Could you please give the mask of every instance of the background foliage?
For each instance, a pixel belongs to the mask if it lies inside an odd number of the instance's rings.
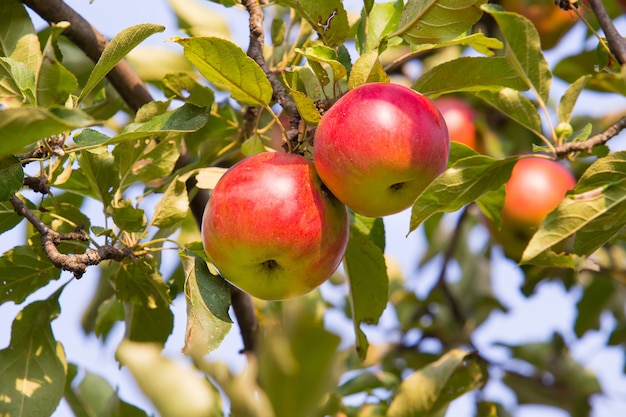
[[[544,404],[574,416],[591,416],[594,397],[608,395],[598,378],[570,355],[570,346],[609,320],[605,345],[625,347],[626,335],[623,240],[626,154],[606,145],[626,124],[619,109],[606,109],[600,118],[574,117],[574,109],[589,90],[605,96],[624,95],[622,39],[609,36],[598,7],[616,20],[622,13],[617,2],[593,0],[579,8],[565,5],[573,22],[581,14],[589,24],[583,48],[550,67],[545,57],[548,39],[541,39],[538,23],[481,0],[362,2],[355,13],[339,1],[283,0],[261,7],[255,2],[222,0],[219,14],[194,1],[170,0],[182,36],[170,40],[170,48],[143,54],[135,47],[166,28],[148,22],[124,29],[106,44],[89,44],[89,28],[60,2],[7,0],[0,4],[0,233],[27,223],[25,240],[0,257],[0,304],[16,303],[22,311],[13,319],[2,317],[2,325],[11,327],[9,345],[0,350],[0,416],[50,416],[63,398],[76,416],[148,415],[102,377],[66,361],[64,340],[57,340],[50,324],[64,311],[58,297],[70,286],[80,286],[86,269],[97,270],[98,287],[81,321],[84,331],[110,343],[111,330],[119,323],[126,329],[114,355],[161,415],[314,416],[444,416],[452,400],[470,392],[476,416],[507,416],[516,412],[482,394],[487,384],[502,384],[514,393],[518,404]],[[476,108],[480,143],[478,151],[453,143],[448,169],[417,199],[405,229],[386,233],[422,233],[429,248],[415,263],[419,272],[438,270],[434,284],[422,296],[386,255],[385,222],[353,215],[349,248],[343,266],[323,290],[283,303],[255,301],[228,285],[207,262],[196,227],[209,191],[224,170],[245,156],[270,148],[310,154],[314,129],[325,109],[348,89],[372,81],[406,83],[431,98],[446,95],[461,96]],[[492,289],[493,259],[501,253],[495,240],[472,238],[487,233],[485,216],[497,224],[508,177],[519,156],[530,151],[563,161],[578,176],[577,186],[545,220],[518,261],[525,278],[520,289],[529,298],[548,280],[579,294],[572,338],[556,333],[548,340],[498,346],[506,359],[491,357],[476,349],[476,335],[487,320],[508,310]],[[179,344],[189,359],[183,364],[161,353],[174,327],[173,301],[186,301],[186,334]],[[247,365],[240,374],[210,356],[238,326]],[[244,11],[250,16],[250,40],[247,46],[223,30],[228,15]],[[354,345],[346,346],[323,320],[330,315],[352,322]],[[50,27],[36,32],[28,9],[51,23]],[[55,280],[63,282],[49,297],[36,296]],[[377,324],[386,335],[374,344],[367,340]],[[568,83],[559,98],[554,96],[557,79]],[[163,252],[176,251],[174,266]],[[596,36],[601,24],[609,39]],[[391,324],[378,324],[384,311]],[[569,252],[561,252],[562,242],[569,242]]]

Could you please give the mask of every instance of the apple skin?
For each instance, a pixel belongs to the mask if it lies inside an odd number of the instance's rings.
[[[443,97],[432,100],[443,116],[449,132],[450,140],[464,144],[475,150],[477,149],[477,134],[475,124],[474,124],[476,115],[471,106],[465,101],[456,97]]]
[[[300,155],[266,152],[249,157],[236,164],[225,173],[216,185],[206,206],[202,223],[202,237],[205,250],[209,258],[227,281],[253,296],[265,300],[281,300],[302,295],[316,288],[329,278],[341,262],[347,246],[349,231],[347,208],[326,189],[316,173],[313,163]]]
[[[565,167],[554,161],[541,158],[526,158],[518,161],[512,171],[511,176],[506,185],[506,196],[501,215],[501,228],[490,227],[493,235],[502,246],[505,253],[510,259],[519,260],[530,239],[546,216],[557,207],[564,197],[566,193],[576,185],[576,179]]]
[[[405,86],[383,83],[368,83],[352,89],[338,100],[323,116],[316,130],[313,149],[315,166],[322,180],[337,198],[358,214],[369,217],[379,217],[400,212],[412,205],[417,197],[446,167],[449,155],[449,135],[444,119],[431,100]]]

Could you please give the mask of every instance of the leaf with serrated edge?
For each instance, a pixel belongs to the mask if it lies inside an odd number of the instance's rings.
[[[205,261],[191,252],[179,252],[185,275],[185,296],[187,308],[187,320],[185,342],[183,353],[194,357],[201,357],[216,349],[222,342],[232,327],[232,321],[227,313],[231,302],[229,287],[223,279],[210,273]]]
[[[20,160],[15,156],[13,155],[0,159],[0,202],[8,201],[9,197],[19,191],[24,181],[24,171]]]
[[[324,44],[330,47],[335,47],[341,45],[348,38],[350,29],[347,14],[342,1],[338,0],[326,0],[322,1],[316,0],[279,0],[278,3],[286,5],[296,10],[312,27],[318,34]]]
[[[405,6],[398,24],[398,30],[389,36],[401,36],[408,44],[435,43],[442,42],[452,39],[469,30],[482,16],[480,6],[486,0],[409,0]]]
[[[25,63],[35,73],[41,59],[41,49],[37,33],[30,17],[25,7],[21,2],[11,1],[2,1],[0,4],[0,56],[9,57],[17,61]]]
[[[321,119],[321,115],[317,107],[313,101],[305,94],[299,91],[295,90],[291,90],[290,92],[298,110],[303,120],[308,123],[313,125],[317,125]]]
[[[352,317],[357,338],[357,352],[360,358],[364,359],[367,353],[368,345],[366,338],[360,327],[361,323],[376,324],[386,306],[388,298],[388,279],[384,253],[384,237],[380,234],[385,232],[382,219],[367,219],[354,213],[350,227],[350,238],[344,260],[344,267],[349,280]]]
[[[185,183],[176,178],[167,188],[162,198],[156,205],[151,225],[164,229],[174,226],[185,218],[189,209],[189,201]]]
[[[160,25],[152,24],[139,24],[123,30],[113,38],[105,48],[90,75],[78,98],[79,102],[83,100],[104,78],[112,68],[134,48],[140,43],[148,37],[156,33],[164,31],[165,27]]]
[[[12,301],[17,304],[21,303],[32,293],[36,290],[48,284],[52,280],[57,280],[60,276],[60,270],[53,265],[48,259],[44,257],[41,251],[37,253],[33,251],[29,245],[17,246],[4,253],[0,259],[0,282],[2,290],[0,293],[0,305],[7,301]]]
[[[518,14],[504,11],[496,5],[487,4],[482,6],[483,10],[487,11],[496,21],[505,39],[507,46],[505,56],[519,75],[538,96],[543,102],[547,104],[552,77],[548,64],[543,55],[537,30],[530,20]]]
[[[444,212],[453,212],[476,200],[486,193],[498,189],[509,179],[513,167],[520,157],[515,156],[500,160],[477,154],[459,160],[433,181],[417,199],[413,206],[412,211],[409,233],[415,230],[422,222],[435,213]]]
[[[244,104],[259,106],[266,106],[270,103],[273,91],[270,83],[260,66],[238,46],[232,42],[221,38],[211,37],[176,39],[177,43],[183,46],[185,55],[208,81],[230,92],[232,98]]]
[[[588,74],[583,76],[582,76],[569,86],[559,102],[557,113],[559,122],[564,123],[569,123],[575,105],[580,94],[587,84],[592,75]]]
[[[405,417],[409,416],[416,417],[439,416],[445,414],[445,410],[450,401],[464,393],[481,386],[484,377],[478,366],[476,366],[477,356],[460,349],[455,349],[448,352],[436,361],[416,371],[404,380],[401,384],[398,392],[391,402],[387,415],[391,417]],[[461,387],[449,386],[455,374],[470,366],[474,366],[470,371],[470,379],[468,384]]]
[[[475,95],[482,99],[518,123],[532,132],[540,138],[544,137],[541,126],[541,120],[536,107],[532,102],[518,91],[507,87],[494,91],[490,90],[480,91]]]
[[[621,230],[626,219],[626,151],[620,151],[599,159],[590,166],[581,177],[573,191],[564,198],[556,209],[550,212],[530,241],[522,257],[521,263],[535,263],[549,251],[551,247],[577,233],[574,243],[574,252],[579,255],[589,255]]]
[[[44,416],[52,415],[63,396],[67,370],[67,364],[63,347],[54,337],[50,324],[60,313],[58,298],[63,287],[46,300],[33,302],[25,307],[17,316],[13,322],[11,330],[11,341],[7,348],[0,350],[0,385],[2,392],[0,399],[0,411],[7,416]]]
[[[494,54],[493,49],[503,49],[503,43],[499,40],[495,38],[486,37],[483,33],[474,33],[469,35],[464,34],[451,40],[434,44],[427,44],[413,45],[411,48],[411,53],[415,54],[429,50],[433,50],[456,45],[470,46],[484,55],[489,56],[493,56]]]
[[[348,86],[351,89],[363,84],[370,82],[389,82],[389,77],[385,72],[380,62],[379,57],[378,50],[373,49],[365,53],[357,59],[351,71]]]
[[[436,96],[446,93],[464,91],[498,90],[505,86],[518,90],[524,90],[528,87],[504,57],[461,57],[456,59],[439,64],[421,76],[412,87],[427,96]]]

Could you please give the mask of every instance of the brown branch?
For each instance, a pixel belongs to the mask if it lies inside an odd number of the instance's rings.
[[[290,117],[290,126],[287,132],[287,139],[289,143],[297,145],[297,139],[299,132],[300,115],[294,102],[274,72],[271,71],[264,58],[263,51],[264,38],[263,25],[264,17],[259,0],[243,0],[242,3],[246,8],[249,14],[249,21],[250,39],[247,54],[262,68],[271,84],[273,91],[273,97]],[[289,148],[294,149],[295,145]]]
[[[73,240],[88,241],[87,235],[80,229],[70,233],[59,233],[51,229],[40,220],[26,205],[26,204],[15,195],[9,197],[16,213],[24,217],[31,223],[41,236],[41,242],[44,253],[57,268],[74,273],[75,279],[80,279],[86,271],[87,267],[91,265],[96,265],[105,260],[112,260],[121,261],[125,258],[131,257],[131,252],[127,249],[122,249],[109,245],[105,245],[96,249],[87,249],[86,253],[69,255],[61,253],[57,247],[62,241]]]
[[[623,117],[605,131],[599,134],[595,135],[584,141],[578,142],[568,142],[555,148],[555,153],[557,157],[563,157],[571,153],[584,151],[590,153],[592,152],[593,147],[605,144],[612,138],[619,134],[622,130],[626,128],[626,117]]]
[[[604,5],[602,0],[588,0],[591,8],[597,18],[600,25],[604,32],[607,39],[609,48],[621,65],[626,64],[626,41],[619,32],[615,26]]]
[[[71,25],[63,34],[76,44],[92,61],[97,62],[108,42],[103,35],[79,14],[61,0],[20,0],[49,23],[57,23],[61,21],[68,21]],[[153,100],[144,83],[125,61],[120,61],[109,73],[107,77],[123,99],[132,110],[136,112],[143,105]]]

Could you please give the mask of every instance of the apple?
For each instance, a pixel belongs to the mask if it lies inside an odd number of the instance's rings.
[[[212,192],[204,212],[202,223],[202,237],[205,250],[209,258],[224,278],[235,286],[255,297],[267,300],[281,300],[302,295],[314,289],[328,279],[337,268],[343,257],[348,241],[349,225],[346,207],[327,190],[316,173],[313,163],[302,156],[291,154],[266,152],[249,157],[235,164],[220,179]]]
[[[432,101],[415,91],[402,85],[383,83],[369,83],[354,88],[343,96],[323,115],[315,133],[313,148],[314,162],[321,179],[335,196],[355,212],[367,217],[378,217],[400,212],[413,204],[417,197],[446,167],[449,155],[449,139],[447,127],[443,117]]]
[[[501,244],[506,255],[513,259],[519,259],[532,236],[546,216],[557,207],[564,197],[566,193],[576,185],[576,181],[573,175],[563,165],[551,160],[540,158],[525,158],[517,162],[506,185],[506,196],[501,215],[501,229],[491,228],[494,235]]]
[[[542,48],[546,49],[551,49],[556,46],[561,39],[579,19],[575,12],[563,10],[552,1],[544,0],[502,0],[501,5],[508,11],[515,12],[524,16],[532,22],[538,31],[541,42]],[[580,13],[584,13],[584,8],[579,8]]]
[[[477,144],[477,137],[476,128],[474,123],[476,115],[471,106],[465,101],[459,98],[450,96],[438,98],[434,100],[434,104],[442,114],[448,128],[450,140],[464,144],[476,150]]]

